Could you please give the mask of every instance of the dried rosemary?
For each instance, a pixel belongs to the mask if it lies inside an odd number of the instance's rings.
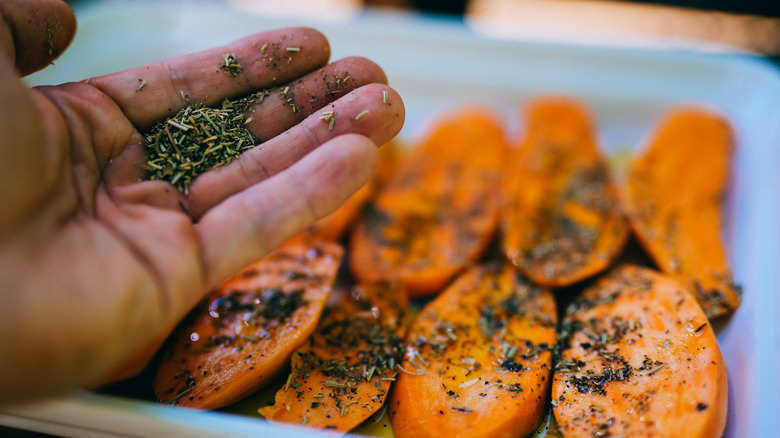
[[[158,123],[144,134],[147,161],[144,166],[149,180],[166,180],[182,192],[188,195],[191,182],[200,174],[228,163],[256,144],[246,126],[253,118],[246,118],[244,114],[253,104],[261,101],[268,91],[264,90],[245,98],[234,101],[224,101],[218,109],[197,104],[189,105],[174,116]]]
[[[236,77],[242,71],[243,67],[238,61],[234,54],[224,54],[224,60],[219,69],[223,70],[230,76]]]

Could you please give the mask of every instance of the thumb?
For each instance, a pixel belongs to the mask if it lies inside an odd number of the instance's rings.
[[[66,49],[73,39],[76,29],[76,17],[71,8],[61,0],[2,0],[0,4],[0,49],[5,56],[14,63],[19,74],[25,76],[46,67]]]

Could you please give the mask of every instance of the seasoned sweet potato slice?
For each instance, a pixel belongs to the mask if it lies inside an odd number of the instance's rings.
[[[530,284],[520,278],[515,268],[507,263],[503,267],[480,265],[470,268],[422,310],[409,329],[406,353],[388,405],[396,438],[458,436],[481,437],[522,437],[532,432],[543,418],[548,399],[551,371],[551,349],[555,342],[557,317],[555,301],[550,291]]]
[[[363,207],[372,197],[376,188],[375,182],[370,180],[353,194],[346,201],[330,214],[320,219],[312,225],[309,231],[310,232],[325,239],[336,241],[340,240],[354,222]]]
[[[658,128],[646,151],[633,162],[627,174],[623,192],[624,203],[631,226],[643,246],[662,271],[674,275],[687,284],[703,308],[708,317],[712,319],[732,313],[740,304],[741,292],[732,277],[722,238],[723,203],[729,186],[729,176],[734,145],[732,132],[727,120],[713,113],[693,108],[679,108],[668,115]]]
[[[288,366],[290,357],[315,329],[336,276],[343,254],[343,249],[335,243],[301,237],[290,241],[264,258],[219,285],[183,322],[172,337],[170,348],[157,370],[153,385],[158,402],[205,409],[215,409],[235,402],[254,392],[269,382]]]
[[[621,252],[629,236],[629,228],[619,208],[617,190],[611,179],[609,170],[597,146],[589,112],[585,106],[575,101],[559,98],[542,98],[528,104],[526,118],[526,138],[507,165],[506,204],[502,217],[503,245],[507,257],[530,279],[539,284],[551,287],[567,286],[592,276],[606,269]]]
[[[387,281],[399,278],[413,297],[438,293],[445,284],[468,264],[476,260],[488,245],[497,227],[500,202],[501,165],[507,150],[502,124],[491,113],[469,108],[436,123],[431,133],[405,157],[401,166],[380,192],[373,204],[358,222],[350,243],[350,266],[356,277],[365,282]]]
[[[405,293],[396,286],[384,283],[355,286],[326,311],[315,333],[293,354],[291,372],[284,386],[277,392],[274,404],[260,409],[259,413],[271,421],[303,425],[314,428],[346,432],[359,425],[383,406],[403,355],[403,339],[406,329],[407,300]]]
[[[380,161],[375,176],[363,186],[334,211],[330,214],[320,219],[310,228],[309,232],[323,238],[338,241],[348,232],[363,208],[373,197],[378,190],[383,186],[398,167],[398,162],[405,152],[405,148],[401,142],[396,139],[379,148]]]
[[[567,310],[559,336],[560,353],[556,363],[552,391],[554,417],[565,437],[617,436],[646,437],[721,437],[725,426],[727,405],[727,377],[724,362],[714,333],[699,305],[682,284],[672,277],[647,268],[623,264],[583,293]]]

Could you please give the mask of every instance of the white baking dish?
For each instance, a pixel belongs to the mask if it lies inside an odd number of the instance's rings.
[[[298,17],[269,17],[232,9],[223,4],[196,2],[76,2],[80,23],[78,36],[70,50],[49,69],[30,78],[30,84],[56,83],[85,78],[221,44],[253,32],[290,25],[312,25],[323,31],[331,40],[334,58],[350,55],[368,56],[384,67],[392,85],[404,96],[408,121],[401,136],[411,140],[418,136],[433,116],[467,103],[486,104],[505,114],[509,125],[514,125],[518,106],[528,97],[544,93],[566,93],[583,99],[591,105],[599,122],[604,150],[613,155],[638,149],[662,112],[679,103],[710,105],[728,116],[736,129],[738,144],[724,232],[735,276],[744,289],[744,304],[718,332],[730,379],[728,437],[774,436],[780,428],[780,373],[780,327],[777,316],[780,305],[780,72],[773,64],[748,54],[699,51],[689,42],[680,46],[673,41],[620,41],[620,48],[556,42],[489,39],[464,22],[404,14],[353,11],[340,20],[329,15],[327,22]],[[161,406],[127,397],[81,392],[70,397],[0,409],[0,424],[60,435],[84,436],[308,436],[315,432],[271,425],[254,417],[217,412],[205,413]]]

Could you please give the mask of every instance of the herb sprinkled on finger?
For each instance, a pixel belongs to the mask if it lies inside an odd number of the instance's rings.
[[[335,122],[335,112],[333,111],[323,111],[322,115],[319,119],[324,120],[329,123],[329,130],[332,130],[334,126]]]
[[[223,70],[230,76],[236,77],[242,71],[243,67],[238,61],[234,54],[224,54],[224,60],[219,69]]]

